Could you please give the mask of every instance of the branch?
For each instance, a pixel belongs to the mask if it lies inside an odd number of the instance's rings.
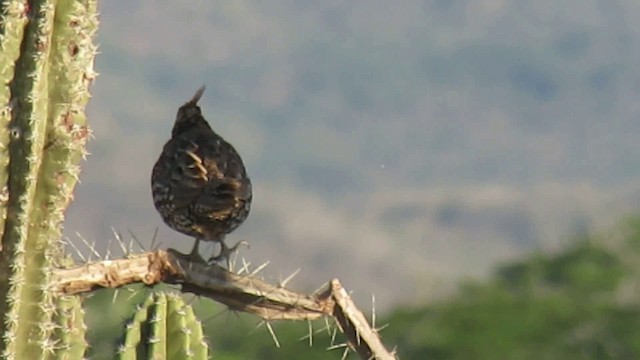
[[[346,337],[351,348],[357,352],[362,359],[395,359],[395,356],[384,347],[376,331],[371,327],[362,313],[357,308],[345,290],[337,279],[331,280],[324,290],[312,296],[292,291],[280,286],[270,284],[249,275],[240,275],[232,273],[214,264],[205,264],[191,261],[184,256],[174,251],[159,250],[116,260],[107,260],[90,263],[74,268],[56,270],[52,277],[52,285],[55,292],[69,295],[89,292],[101,288],[115,288],[134,283],[142,283],[149,285],[164,283],[181,285],[183,291],[206,297],[226,305],[233,310],[254,314],[265,320],[313,320],[325,316],[333,317]]]

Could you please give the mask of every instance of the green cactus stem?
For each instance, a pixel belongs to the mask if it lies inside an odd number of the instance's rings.
[[[3,1],[0,6],[0,62],[0,133],[0,221],[2,234],[0,260],[0,309],[2,336],[0,350],[4,359],[52,359],[60,343],[53,336],[57,326],[53,318],[57,303],[48,287],[49,275],[58,258],[62,258],[61,223],[79,173],[79,163],[84,154],[88,134],[84,109],[89,98],[88,88],[95,75],[92,68],[96,50],[93,39],[97,26],[96,0]]]
[[[123,344],[119,350],[119,359],[124,360],[149,359],[207,359],[208,353],[208,348],[204,340],[202,326],[196,318],[190,305],[185,304],[179,296],[161,293],[152,293],[138,309],[127,327]]]
[[[27,23],[27,13],[25,8],[26,2],[16,1],[1,4],[2,18],[0,22],[0,133],[0,175],[0,183],[2,187],[0,189],[0,229],[4,229],[7,208],[8,192],[7,186],[9,157],[8,151],[10,138],[9,137],[9,125],[11,121],[12,108],[15,107],[11,103],[11,92],[9,87],[14,75],[15,64],[20,55],[20,46],[24,33],[25,24]]]
[[[54,316],[54,321],[56,325],[53,337],[57,342],[55,352],[53,359],[65,360],[82,359],[87,348],[87,344],[85,339],[86,327],[83,321],[84,314],[80,297],[75,296],[64,296],[57,299],[56,312]]]
[[[151,294],[143,303],[139,305],[130,322],[126,326],[124,342],[118,351],[120,359],[125,360],[136,360],[138,355],[144,356],[147,352],[143,353],[146,348],[138,348],[139,345],[143,336],[143,331],[147,332],[147,329],[142,327],[148,323],[149,313],[151,307],[154,303],[155,299],[155,295]]]

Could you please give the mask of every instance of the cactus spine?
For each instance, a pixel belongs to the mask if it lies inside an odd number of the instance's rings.
[[[56,322],[71,314],[74,320],[64,324],[74,330],[82,322],[79,301],[54,299],[48,288],[48,277],[58,258],[62,260],[61,227],[64,211],[70,199],[79,171],[78,164],[84,154],[86,140],[89,134],[85,122],[84,108],[89,98],[88,86],[95,76],[92,67],[96,51],[93,39],[97,26],[96,2],[91,0],[3,1],[0,6],[0,162],[0,230],[2,234],[2,251],[0,255],[0,310],[2,333],[1,352],[4,359],[43,359],[56,358],[62,349],[81,349],[84,343],[83,338],[76,338],[77,343],[65,344],[54,337],[59,326]]]

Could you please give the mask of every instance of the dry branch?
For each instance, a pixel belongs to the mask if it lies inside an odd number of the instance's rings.
[[[385,348],[378,335],[355,305],[344,288],[337,279],[331,280],[324,290],[315,295],[308,295],[292,291],[280,286],[270,284],[249,275],[240,275],[227,271],[219,266],[193,262],[176,252],[159,250],[116,260],[106,260],[89,263],[72,269],[57,269],[53,275],[52,284],[54,291],[70,295],[89,292],[99,288],[115,288],[129,284],[142,283],[149,285],[164,283],[181,285],[183,291],[209,298],[226,305],[231,309],[256,315],[266,320],[311,320],[326,316],[333,317],[346,337],[350,346],[363,359],[395,359],[394,355]]]

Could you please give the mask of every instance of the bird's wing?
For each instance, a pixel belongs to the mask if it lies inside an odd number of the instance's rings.
[[[214,141],[209,142],[201,149],[204,159],[203,166],[209,170],[209,178],[203,190],[193,206],[193,212],[199,216],[215,219],[223,219],[244,205],[245,201],[250,201],[251,195],[251,185],[240,157],[232,146],[219,137]]]
[[[224,219],[246,196],[248,179],[244,177],[244,167],[233,149],[221,149],[221,146],[229,146],[225,143],[207,142],[177,138],[174,145],[173,160],[175,170],[171,172],[174,201],[175,207],[189,206],[194,215],[215,219]],[[250,195],[250,182],[249,184],[249,197]]]
[[[187,139],[182,139],[178,138],[173,140],[169,149],[165,149],[165,154],[169,157],[168,162],[170,165],[169,173],[174,205],[177,207],[189,206],[196,200],[207,183],[211,175],[210,170],[205,167],[199,147],[196,143]]]
[[[193,212],[198,216],[212,219],[223,220],[243,205],[244,199],[240,198],[237,194],[242,185],[241,181],[234,179],[213,180],[200,195],[192,207]]]

